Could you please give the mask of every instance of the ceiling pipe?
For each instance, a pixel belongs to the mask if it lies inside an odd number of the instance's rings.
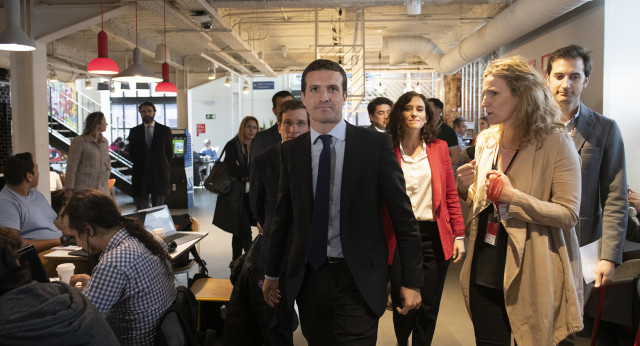
[[[592,0],[519,0],[498,14],[487,24],[466,38],[457,46],[441,57],[438,64],[435,68],[445,74],[453,74],[470,62],[487,55],[499,48],[512,42],[528,33],[578,7]]]

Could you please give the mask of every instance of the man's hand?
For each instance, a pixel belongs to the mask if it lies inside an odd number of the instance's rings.
[[[635,209],[637,213],[640,211],[640,194],[639,194],[630,188],[628,188],[628,199],[629,205]]]
[[[613,262],[606,260],[600,260],[597,265],[595,270],[596,276],[595,283],[595,287],[599,287],[606,284],[611,282],[614,278],[615,269],[615,265]]]
[[[76,283],[81,283],[81,287],[80,288],[81,290],[85,288],[90,278],[90,276],[86,274],[76,274],[71,276],[70,283],[71,286],[76,286]]]
[[[280,293],[278,289],[278,280],[271,280],[265,277],[265,279],[262,288],[263,294],[265,301],[269,306],[273,308],[275,304],[279,303],[281,297]]]
[[[406,315],[411,309],[418,309],[421,304],[421,299],[420,290],[416,288],[409,288],[402,286],[400,291],[401,299],[403,303],[403,308],[396,307],[397,312],[402,315]]]
[[[468,190],[471,185],[475,182],[476,176],[476,161],[474,160],[469,163],[461,166],[456,170],[457,178],[457,188],[460,195],[466,200]]]
[[[452,262],[456,263],[459,262],[463,257],[464,259],[465,252],[465,248],[464,239],[462,238],[454,240],[453,253],[453,257],[454,261]]]

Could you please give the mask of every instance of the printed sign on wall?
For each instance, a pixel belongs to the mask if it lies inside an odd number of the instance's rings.
[[[204,134],[206,132],[205,127],[206,129],[206,124],[196,124],[196,132],[198,137],[200,134]]]

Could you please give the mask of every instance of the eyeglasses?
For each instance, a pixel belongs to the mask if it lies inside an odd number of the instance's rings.
[[[295,123],[289,120],[286,120],[281,122],[282,125],[288,128],[295,126],[299,128],[307,127],[308,125],[308,123],[307,122],[302,120],[295,122]]]

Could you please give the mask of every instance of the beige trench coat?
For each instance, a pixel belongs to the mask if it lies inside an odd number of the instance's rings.
[[[580,202],[581,171],[579,157],[569,136],[563,133],[555,133],[547,136],[541,148],[537,150],[535,145],[528,145],[520,151],[507,175],[516,191],[508,210],[509,219],[502,221],[509,235],[505,267],[504,284],[505,304],[512,332],[518,345],[550,345],[559,343],[569,335],[582,329],[582,309],[583,303],[582,280],[579,247],[574,227],[577,221]],[[470,187],[467,203],[472,204],[471,213],[466,225],[469,238],[469,247],[466,260],[461,271],[461,286],[468,309],[470,276],[478,225],[478,215],[490,202],[486,196],[486,174],[491,168],[498,146],[498,128],[491,128],[479,138],[476,148],[477,174],[476,182]]]
[[[109,195],[108,181],[111,172],[110,159],[107,140],[102,135],[97,143],[91,136],[81,135],[72,140],[69,151],[66,168],[65,189],[81,190],[84,189],[95,189]]]

